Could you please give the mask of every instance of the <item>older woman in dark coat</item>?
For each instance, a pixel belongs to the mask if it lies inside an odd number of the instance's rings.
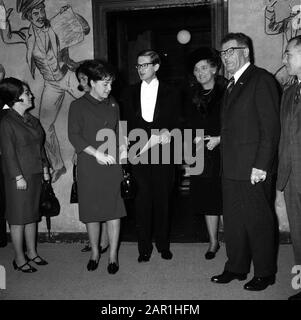
[[[186,96],[185,109],[187,126],[193,129],[204,129],[205,142],[204,169],[201,175],[197,175],[191,176],[191,182],[190,191],[192,208],[196,213],[205,215],[206,222],[210,240],[209,248],[205,256],[206,259],[213,259],[219,248],[218,233],[219,216],[221,215],[222,207],[220,172],[220,152],[219,148],[220,138],[220,110],[222,98],[226,87],[226,80],[218,74],[221,63],[218,53],[215,49],[204,47],[193,52],[190,57],[190,64],[192,75],[192,79]],[[199,142],[200,137],[195,137],[196,146]]]
[[[15,257],[13,264],[15,270],[30,273],[38,271],[28,263],[33,262],[38,265],[47,265],[46,261],[38,255],[36,248],[36,237],[37,223],[40,219],[39,208],[39,202],[43,177],[46,180],[50,180],[48,169],[49,166],[44,148],[44,132],[38,119],[32,116],[28,111],[32,106],[32,99],[33,97],[27,84],[15,78],[6,78],[0,84],[0,94],[2,102],[11,108],[3,118],[0,125],[0,141],[2,156],[2,161],[5,184],[5,195],[6,203],[5,216],[10,226],[11,237],[15,252]],[[27,255],[24,254],[23,247],[23,242],[24,234],[26,239]]]

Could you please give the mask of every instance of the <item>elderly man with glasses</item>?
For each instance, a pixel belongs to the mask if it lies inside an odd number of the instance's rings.
[[[268,286],[275,282],[276,266],[275,225],[271,199],[276,168],[277,148],[280,134],[279,111],[279,94],[276,82],[272,75],[265,70],[257,67],[252,63],[252,42],[249,37],[241,33],[230,33],[223,38],[221,55],[226,71],[230,74],[231,78],[225,94],[222,110],[221,144],[224,232],[227,256],[227,261],[222,274],[212,277],[211,281],[224,284],[236,279],[241,281],[246,279],[252,261],[254,266],[254,278],[244,285],[244,289],[254,291],[264,290]]]

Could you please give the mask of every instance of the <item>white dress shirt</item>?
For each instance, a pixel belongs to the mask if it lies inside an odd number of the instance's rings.
[[[245,64],[233,75],[234,79],[235,82],[233,83],[236,83],[245,70],[249,67],[250,63],[251,62],[248,62]]]
[[[154,121],[153,120],[154,112],[156,103],[159,84],[158,78],[154,78],[149,84],[147,82],[143,81],[141,85],[141,91],[140,95],[141,103],[141,109],[142,117],[145,121],[150,122]]]

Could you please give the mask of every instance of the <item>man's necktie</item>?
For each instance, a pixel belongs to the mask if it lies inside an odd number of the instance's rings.
[[[299,103],[301,95],[301,82],[300,82],[297,87],[296,90],[296,92],[294,98],[294,103],[297,104]]]
[[[227,86],[227,94],[229,95],[231,92],[234,86],[235,82],[235,81],[234,77],[231,77]]]

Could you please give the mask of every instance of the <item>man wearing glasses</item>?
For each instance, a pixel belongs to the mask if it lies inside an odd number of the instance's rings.
[[[243,286],[245,290],[258,291],[262,290],[275,283],[276,265],[275,227],[273,212],[271,207],[272,183],[276,167],[276,158],[280,132],[279,113],[279,94],[276,82],[272,75],[265,70],[257,67],[251,63],[252,51],[252,42],[249,37],[241,33],[229,33],[222,41],[221,57],[226,70],[230,74],[231,78],[225,94],[222,110],[221,149],[222,154],[223,198],[224,232],[227,256],[227,261],[222,274],[212,277],[211,281],[224,284],[236,279],[241,281],[246,279],[252,261],[254,266],[254,278]]]
[[[156,247],[162,258],[167,260],[172,259],[172,254],[170,250],[169,231],[170,222],[169,219],[169,200],[173,186],[175,169],[173,164],[162,164],[161,157],[158,164],[151,163],[151,150],[157,149],[157,154],[161,154],[163,146],[170,143],[170,131],[178,126],[179,118],[179,97],[177,91],[157,78],[156,74],[160,67],[161,62],[159,56],[155,51],[149,50],[144,50],[138,54],[136,68],[141,82],[131,86],[125,91],[122,98],[123,106],[123,113],[128,126],[128,131],[135,129],[142,129],[147,133],[148,139],[152,135],[151,130],[156,129],[160,130],[160,134],[154,135],[158,142],[148,151],[147,164],[143,164],[139,163],[132,166],[132,172],[137,184],[137,192],[134,202],[134,206],[138,239],[138,249],[139,253],[138,262],[146,262],[150,259],[153,247],[152,242],[152,229],[154,229],[155,241]]]

